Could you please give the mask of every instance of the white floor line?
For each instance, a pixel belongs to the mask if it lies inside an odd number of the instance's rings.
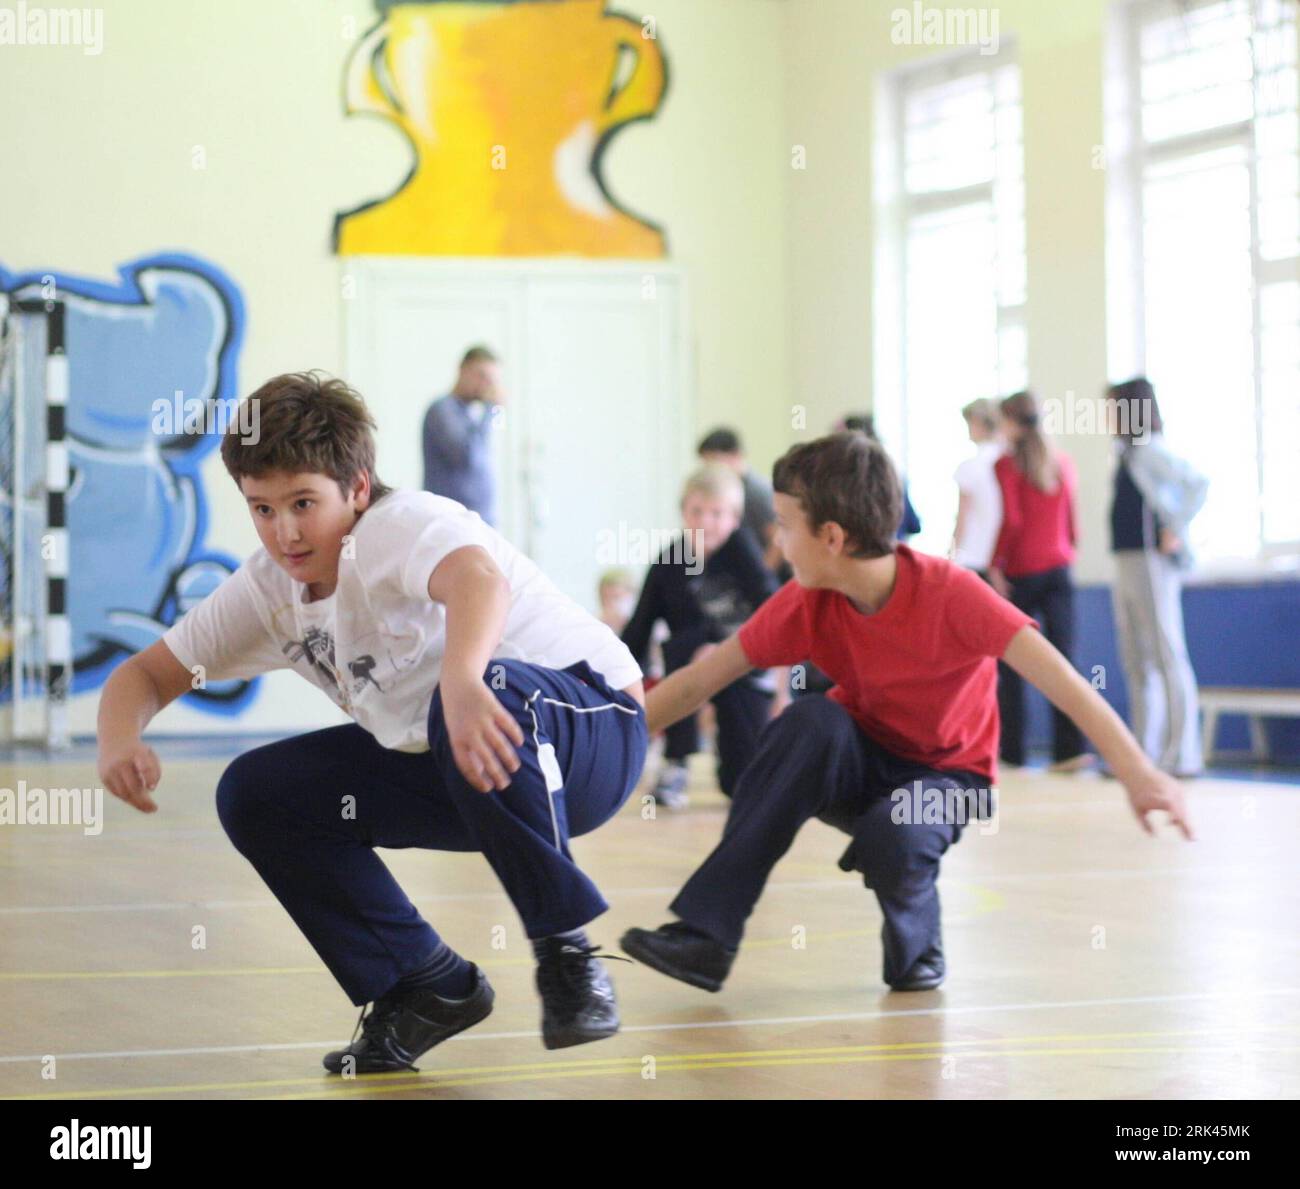
[[[1199,880],[1214,876],[1246,875],[1265,881],[1277,872],[1294,873],[1294,863],[1270,866],[1243,864],[1157,868],[1009,873],[985,872],[940,876],[939,889],[1015,882],[1100,880],[1129,878],[1143,879],[1190,875]],[[226,900],[20,906],[0,907],[0,917],[64,913],[90,913],[237,909],[278,907],[278,902],[271,898],[252,900]],[[773,890],[817,890],[834,889],[863,891],[862,883],[846,874],[838,879],[768,882],[764,895]],[[432,893],[409,896],[413,903],[486,900],[498,901],[507,899],[503,890],[478,892]],[[610,900],[622,896],[674,896],[680,889],[680,884],[633,888],[603,887]]]
[[[940,1016],[945,1017],[998,1013],[1182,1002],[1223,999],[1300,996],[1300,987],[1289,988],[1214,991],[1169,995],[1122,997],[959,1007],[935,1007],[818,1015],[706,1021],[623,1027],[621,1033],[649,1033],[857,1021],[906,1017]],[[40,1062],[49,1054],[62,1061],[223,1054],[328,1049],[341,1043],[337,1038],[328,1041],[275,1044],[63,1053],[17,1056],[0,1056],[0,1064]],[[521,1039],[539,1036],[538,1030],[490,1033],[465,1033],[452,1037],[451,1041],[476,1041]]]

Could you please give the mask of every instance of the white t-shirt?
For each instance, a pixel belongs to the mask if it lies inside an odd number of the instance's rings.
[[[164,642],[185,668],[203,665],[207,680],[245,679],[276,669],[291,668],[316,685],[386,748],[409,752],[428,751],[427,718],[445,647],[445,608],[428,597],[428,577],[449,553],[464,546],[482,546],[510,582],[511,604],[495,658],[516,659],[558,670],[584,660],[615,690],[629,687],[643,676],[635,660],[613,631],[561,592],[530,560],[461,503],[425,492],[394,491],[364,513],[345,542],[335,592],[327,598],[306,603],[307,586],[291,577],[262,547],[212,593],[163,635]]]
[[[978,443],[975,455],[960,464],[956,471],[956,481],[960,491],[968,497],[967,512],[964,520],[962,538],[956,542],[954,558],[957,564],[976,570],[985,570],[991,562],[1001,526],[1003,512],[1001,490],[993,469],[1004,448],[997,440]]]

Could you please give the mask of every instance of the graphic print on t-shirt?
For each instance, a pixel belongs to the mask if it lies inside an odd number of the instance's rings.
[[[383,689],[371,674],[377,663],[375,658],[370,655],[363,655],[349,662],[349,670],[355,678],[359,679],[353,690],[355,694],[368,682],[373,685],[382,693]]]
[[[284,654],[295,663],[306,658],[318,673],[325,678],[345,702],[350,701],[350,695],[358,694],[368,682],[382,693],[383,689],[371,674],[377,664],[376,657],[369,655],[362,655],[349,662],[349,671],[356,680],[349,691],[342,689],[336,661],[333,634],[327,629],[314,626],[308,628],[302,640],[292,640],[284,645]]]

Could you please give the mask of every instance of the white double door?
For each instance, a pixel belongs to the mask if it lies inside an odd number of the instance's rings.
[[[678,269],[641,263],[412,260],[408,258],[353,257],[342,260],[347,379],[364,395],[378,422],[378,472],[389,485],[417,489],[422,485],[421,427],[428,405],[451,389],[460,359],[469,345],[486,344],[501,359],[507,400],[500,409],[489,409],[496,466],[498,528],[577,602],[594,611],[599,573],[617,563],[639,572],[645,559],[643,544],[679,526],[678,496],[681,480],[692,464],[693,424],[687,361],[684,284]]]

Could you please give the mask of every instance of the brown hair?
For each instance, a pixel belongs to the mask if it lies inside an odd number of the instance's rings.
[[[743,447],[740,438],[736,431],[728,427],[718,427],[707,434],[700,441],[696,450],[697,454],[702,456],[709,453],[732,454],[743,454]]]
[[[876,558],[893,552],[896,534],[902,515],[902,490],[895,468],[881,445],[859,430],[835,433],[792,448],[773,465],[773,487],[776,492],[798,499],[814,533],[827,521],[839,524],[854,544],[848,555],[855,558]]]
[[[1044,492],[1051,492],[1056,486],[1058,474],[1056,461],[1040,426],[1040,413],[1037,399],[1030,391],[1020,391],[1000,401],[1000,412],[1024,431],[1011,450],[1015,466],[1027,477],[1033,486]]]
[[[243,477],[260,477],[272,471],[325,474],[336,481],[345,499],[359,473],[369,472],[371,484],[371,504],[393,491],[379,480],[375,472],[374,420],[359,394],[341,380],[315,371],[275,376],[249,396],[258,429],[256,440],[250,440],[242,427],[248,424],[242,416],[232,422],[221,443],[221,458],[228,472],[238,485]]]
[[[459,365],[461,369],[473,363],[480,362],[497,363],[499,358],[485,345],[476,345],[469,348],[463,356]]]
[[[1130,443],[1137,438],[1145,438],[1150,434],[1163,432],[1163,423],[1153,386],[1145,376],[1139,376],[1111,386],[1107,391],[1107,400],[1113,403],[1111,411],[1113,419],[1112,433]]]

